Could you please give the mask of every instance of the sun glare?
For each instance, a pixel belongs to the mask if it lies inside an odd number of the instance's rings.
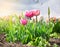
[[[13,9],[13,7],[11,3],[6,1],[2,2],[0,4],[0,16],[4,16],[12,13]]]

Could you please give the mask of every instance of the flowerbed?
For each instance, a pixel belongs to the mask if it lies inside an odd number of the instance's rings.
[[[58,34],[60,34],[60,30],[59,29],[60,28],[60,22],[55,20],[55,18],[52,19],[52,21],[51,20],[47,23],[42,18],[41,21],[38,22],[37,17],[38,17],[38,15],[40,15],[40,11],[38,10],[37,11],[30,11],[30,12],[26,12],[25,16],[28,18],[27,20],[25,17],[19,17],[17,15],[14,15],[14,16],[9,16],[7,19],[5,16],[4,18],[0,18],[0,34],[4,33],[5,35],[4,36],[6,36],[5,41],[11,43],[14,45],[14,43],[16,43],[16,42],[21,42],[22,44],[26,44],[26,46],[36,46],[36,47],[51,47],[51,44],[49,43],[49,41],[52,36],[52,38],[60,38],[60,36]],[[33,16],[36,16],[36,21],[35,21],[31,19]],[[2,41],[5,39],[2,39],[2,37],[1,37],[1,42],[3,43]],[[56,44],[53,45],[53,47],[55,47],[55,46],[58,47]],[[30,19],[29,21],[28,19]],[[32,20],[32,22],[30,22]],[[23,47],[22,45],[21,47]],[[6,19],[5,19],[6,18]],[[4,38],[4,37],[3,37]],[[17,44],[18,45],[18,44]],[[11,47],[12,47],[12,46]]]

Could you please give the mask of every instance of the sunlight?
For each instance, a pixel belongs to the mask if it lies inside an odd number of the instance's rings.
[[[3,2],[1,2],[0,5],[1,6],[0,9],[0,16],[3,16],[11,14],[13,10],[13,5],[12,7],[13,4],[9,2],[5,1]]]

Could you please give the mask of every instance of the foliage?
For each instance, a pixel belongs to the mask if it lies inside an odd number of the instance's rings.
[[[55,25],[54,25],[52,33],[57,32],[55,33],[60,33],[60,22],[58,20],[58,23],[57,21]]]
[[[58,47],[58,45],[56,44],[54,44],[53,47]]]
[[[30,46],[29,45],[41,47],[51,46],[50,45],[48,42],[49,41],[45,41],[47,40],[42,38],[43,37],[36,37],[35,41],[31,41],[26,45]]]
[[[1,18],[0,19],[0,33],[3,33],[1,32],[5,33],[7,30],[6,31],[7,23],[7,22]]]
[[[59,39],[60,38],[60,34],[55,32],[51,34],[50,33],[50,37],[57,38]]]
[[[6,35],[6,41],[10,42],[14,42],[19,41],[23,43],[24,44],[28,44],[36,46],[42,46],[45,47],[47,44],[48,46],[48,41],[50,37],[51,31],[52,33],[53,26],[52,25],[54,24],[51,23],[47,24],[43,21],[35,23],[36,22],[33,23],[32,21],[31,23],[29,22],[28,21],[27,25],[22,25],[20,22],[20,20],[18,16],[16,15],[14,16],[10,16],[9,20],[8,21],[6,20],[2,20],[2,22],[0,22],[1,25],[0,26],[1,27],[0,31],[2,32],[4,31]],[[15,18],[14,22],[13,23],[12,19]],[[3,31],[2,30],[3,28]],[[41,44],[42,45],[40,45],[40,44]]]

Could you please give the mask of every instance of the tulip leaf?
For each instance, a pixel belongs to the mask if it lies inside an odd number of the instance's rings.
[[[48,6],[48,16],[50,16],[50,8]]]

